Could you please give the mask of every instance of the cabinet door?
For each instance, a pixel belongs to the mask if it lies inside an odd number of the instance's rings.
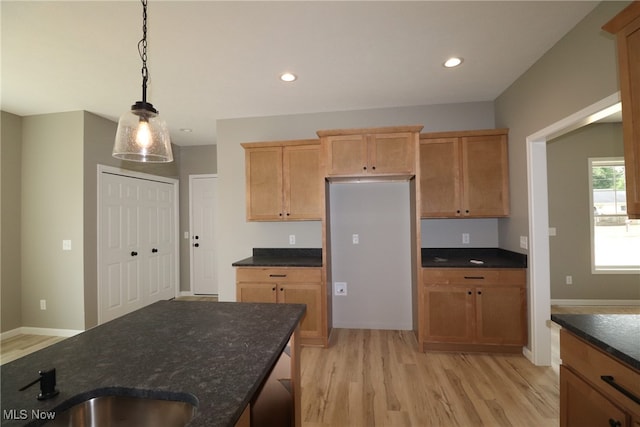
[[[630,416],[614,405],[594,388],[579,377],[562,364],[560,367],[560,427],[608,426],[625,427],[630,426]]]
[[[306,145],[302,146],[286,146],[283,150],[284,203],[285,219],[309,220],[322,218],[323,196],[322,191],[324,183],[320,167],[320,145]]]
[[[462,209],[465,216],[478,217],[494,217],[507,216],[509,212],[507,135],[488,135],[486,136],[471,136],[462,138],[463,203]]]
[[[433,217],[454,217],[460,215],[461,197],[460,191],[461,185],[461,176],[458,138],[439,138],[437,139],[423,139],[420,144],[420,177],[421,199],[421,214],[422,218]]]
[[[525,345],[527,341],[525,289],[520,286],[488,286],[475,288],[476,316],[476,342],[506,345]]]
[[[447,285],[436,285],[432,286],[424,286],[423,291],[425,314],[424,312],[425,340],[432,342],[449,342],[470,343],[473,339],[473,288]]]
[[[264,220],[278,220],[283,218],[283,198],[282,194],[283,182],[282,147],[265,147],[245,149],[246,185],[246,210],[247,220],[257,221]]]
[[[413,174],[415,169],[415,155],[414,134],[410,133],[391,133],[389,134],[374,134],[368,135],[368,167],[367,172],[370,174]]]
[[[623,119],[624,147],[627,199],[627,211],[630,218],[640,219],[640,16],[637,16],[632,23],[619,33],[617,38],[620,67],[620,85],[623,108]],[[639,9],[636,5],[636,14]]]
[[[326,137],[323,142],[327,164],[327,170],[326,172],[328,176],[355,175],[361,175],[367,172],[367,145],[365,135],[355,134],[357,135],[343,135]]]
[[[278,303],[305,304],[307,308],[306,313],[300,325],[300,331],[301,337],[320,337],[322,334],[322,307],[321,298],[322,296],[320,284],[306,283],[289,283],[278,285]]]
[[[237,296],[236,298],[238,302],[269,303],[276,303],[277,299],[276,284],[262,283],[237,283]]]

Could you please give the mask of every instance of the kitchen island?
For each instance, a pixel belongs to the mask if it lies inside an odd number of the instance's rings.
[[[562,361],[560,368],[560,427],[591,425],[640,426],[640,315],[623,315],[555,314],[550,318],[562,327],[560,334],[560,353]]]
[[[294,407],[299,409],[299,361],[297,336],[299,323],[305,312],[304,305],[282,304],[216,303],[196,301],[160,301],[0,367],[3,417],[1,426],[44,425],[44,420],[31,419],[31,414],[61,412],[82,401],[104,394],[115,394],[146,398],[187,401],[198,408],[189,426],[234,426],[252,403],[291,339],[291,379]],[[38,384],[24,391],[17,391],[38,377],[38,371],[56,368],[58,395],[51,399],[42,401],[36,399]],[[294,417],[299,421],[299,412]]]

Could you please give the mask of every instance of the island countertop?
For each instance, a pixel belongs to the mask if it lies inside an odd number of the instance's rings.
[[[612,315],[594,314],[552,314],[551,320],[598,348],[639,371],[640,369],[640,315],[630,314],[616,314]]]
[[[305,312],[305,306],[289,304],[216,303],[197,301],[161,301],[91,329],[41,350],[0,366],[2,411],[61,411],[86,398],[108,393],[189,401],[197,404],[197,411],[189,426],[233,426],[276,362]],[[59,395],[49,400],[37,401],[38,384],[22,392],[17,390],[37,378],[38,370],[56,368]],[[2,426],[42,425],[40,421],[6,419],[3,415]]]

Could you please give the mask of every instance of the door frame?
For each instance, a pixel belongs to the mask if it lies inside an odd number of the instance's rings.
[[[96,227],[97,239],[96,262],[97,284],[97,325],[102,324],[103,320],[103,315],[101,309],[101,265],[100,260],[102,259],[101,248],[101,226],[102,220],[101,216],[102,200],[102,178],[103,174],[117,175],[130,178],[164,183],[172,185],[174,191],[173,210],[175,220],[173,228],[175,257],[174,258],[174,280],[175,286],[174,293],[174,297],[179,296],[180,282],[180,262],[179,239],[179,181],[176,179],[134,171],[106,165],[97,164],[97,223]]]
[[[605,111],[620,102],[620,91],[613,94],[530,135],[526,139],[529,229],[529,254],[528,285],[530,344],[530,349],[525,347],[523,353],[534,365],[551,366],[551,333],[549,325],[551,313],[550,282],[549,212],[548,207],[547,169],[546,146],[547,141],[594,122],[608,115]]]
[[[192,184],[195,179],[208,178],[218,178],[218,173],[214,174],[190,174],[189,177],[189,232],[189,267],[190,271],[189,278],[189,295],[195,295],[194,288],[194,255],[193,257],[194,248],[191,241],[193,233],[193,227],[194,223],[193,216],[194,215],[193,208],[193,188]],[[217,204],[218,194],[216,191],[214,206],[214,218],[215,230],[217,230]],[[216,263],[217,261],[217,253],[216,255]],[[219,288],[218,290],[218,296],[219,294]],[[185,295],[185,292],[181,293]]]

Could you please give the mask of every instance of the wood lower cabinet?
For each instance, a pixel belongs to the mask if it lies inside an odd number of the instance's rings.
[[[493,129],[489,130],[454,132],[428,133],[420,135],[420,170],[421,218],[493,217],[509,216],[509,182],[507,140],[508,129]]]
[[[379,176],[410,176],[415,174],[416,164],[416,149],[418,138],[418,133],[423,126],[404,126],[385,128],[325,130],[316,132],[320,136],[324,155],[327,177],[356,177]]]
[[[254,302],[306,304],[307,310],[300,325],[301,344],[326,346],[328,342],[327,309],[327,299],[326,288],[323,284],[321,268],[292,268],[280,267],[276,268],[258,267],[238,267],[236,273],[236,301],[241,302]]]
[[[633,219],[640,219],[640,1],[634,1],[603,27],[607,31],[616,35],[618,54],[618,69],[620,80],[620,89],[622,105],[624,150],[626,179],[627,205],[627,215]]]
[[[442,350],[520,352],[523,345],[527,343],[526,289],[525,269],[480,269],[448,268],[444,269],[424,268],[423,273],[422,299],[420,319],[420,345],[423,350]]]
[[[560,333],[560,348],[562,363],[560,367],[560,427],[601,426],[624,427],[637,427],[640,423],[640,372],[564,329]]]
[[[246,215],[248,221],[321,220],[323,215],[324,186],[321,168],[320,149],[319,140],[297,140],[291,141],[241,144],[245,149],[246,187]]]

